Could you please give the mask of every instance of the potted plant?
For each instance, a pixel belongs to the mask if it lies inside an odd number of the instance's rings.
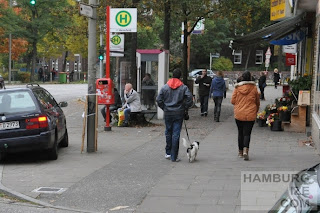
[[[267,116],[271,114],[272,113],[277,113],[277,108],[276,104],[268,104],[265,109],[266,113]]]
[[[263,111],[258,113],[257,116],[257,120],[259,127],[263,127],[266,126],[266,112],[265,110]]]
[[[279,117],[280,120],[286,122],[290,121],[291,117],[291,111],[289,107],[287,106],[280,106],[282,107],[278,107]]]
[[[282,122],[279,118],[279,114],[277,113],[271,113],[268,117],[266,122],[270,127],[271,131],[282,131]]]

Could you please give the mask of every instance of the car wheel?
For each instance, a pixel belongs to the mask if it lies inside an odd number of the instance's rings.
[[[64,137],[60,143],[60,146],[63,147],[68,147],[69,142],[68,139],[68,133],[67,129],[66,129]]]
[[[57,160],[58,156],[58,145],[56,139],[52,148],[48,150],[48,156],[49,160]]]

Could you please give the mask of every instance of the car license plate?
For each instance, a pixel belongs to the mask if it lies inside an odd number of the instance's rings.
[[[13,129],[20,128],[19,123],[19,121],[11,121],[13,122],[8,122],[0,123],[0,130]]]

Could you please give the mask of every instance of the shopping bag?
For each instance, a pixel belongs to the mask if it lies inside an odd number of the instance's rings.
[[[124,112],[124,110],[118,110],[118,118],[119,116],[118,122],[118,126],[121,126],[125,119]]]

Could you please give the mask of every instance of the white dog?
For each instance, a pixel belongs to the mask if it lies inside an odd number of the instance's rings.
[[[196,159],[197,153],[199,149],[199,145],[200,143],[196,141],[188,143],[185,138],[182,138],[183,142],[183,144],[187,149],[187,154],[189,161],[189,162],[193,162]]]

